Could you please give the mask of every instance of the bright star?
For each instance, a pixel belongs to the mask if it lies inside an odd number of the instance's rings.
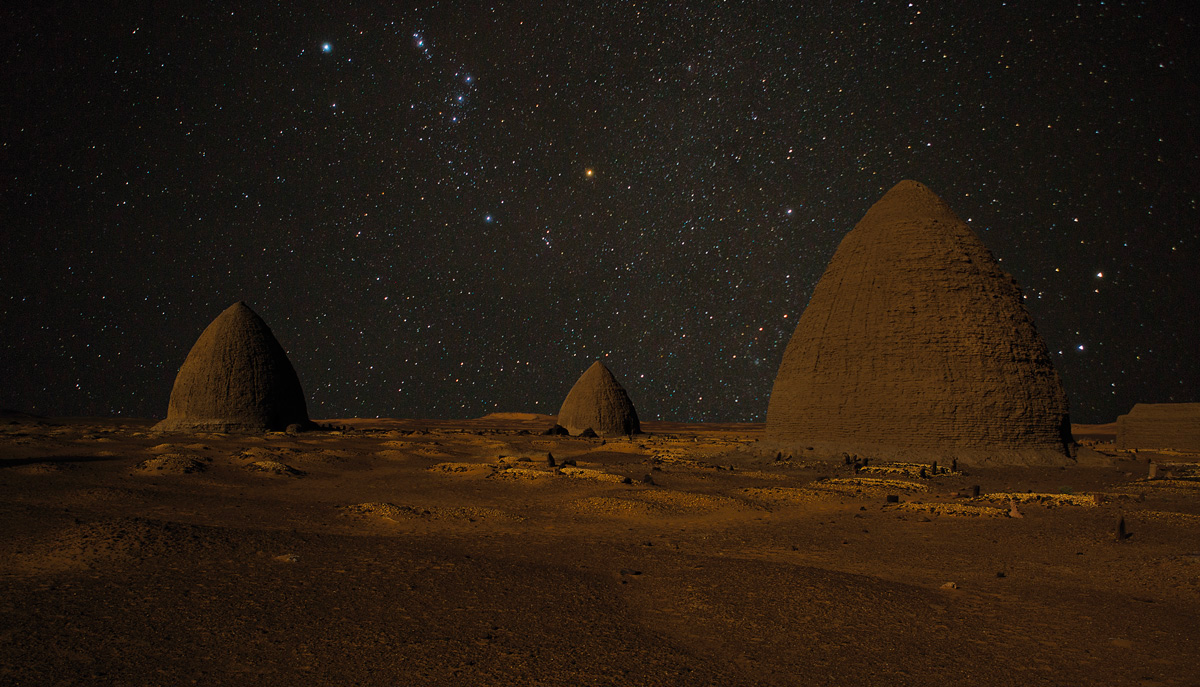
[[[590,178],[594,176],[594,170],[590,168],[589,168],[585,170],[585,176]]]
[[[323,43],[322,46],[322,52],[327,53],[331,52],[332,50],[332,45],[329,43]]]

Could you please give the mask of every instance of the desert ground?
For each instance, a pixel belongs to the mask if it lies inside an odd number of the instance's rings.
[[[1143,685],[1200,685],[1200,455],[1116,451],[1112,426],[1075,427],[1085,461],[1068,468],[981,468],[909,463],[831,464],[753,451],[762,425],[643,423],[644,435],[604,440],[541,435],[553,418],[507,413],[476,420],[325,420],[332,430],[255,435],[157,433],[151,420],[38,418],[9,412],[0,422],[0,679],[5,685]]]

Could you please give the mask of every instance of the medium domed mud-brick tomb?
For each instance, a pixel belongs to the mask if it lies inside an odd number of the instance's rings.
[[[884,195],[842,241],[815,290],[784,353],[769,403],[764,442],[770,449],[834,459],[844,453],[891,459],[930,460],[955,458],[967,464],[1065,464],[1072,461],[1068,401],[1044,343],[1024,307],[1021,290],[964,222],[925,185],[904,180]]]
[[[177,374],[170,398],[167,418],[154,427],[161,431],[254,432],[284,429],[293,424],[310,425],[305,398],[296,374],[285,352],[263,320],[241,301],[221,313],[200,335]]]
[[[614,376],[601,362],[597,361],[585,371],[567,395],[558,414],[557,423],[563,427],[572,435],[578,435],[590,428],[600,436],[628,435],[640,432],[640,425],[636,411],[627,393]]]

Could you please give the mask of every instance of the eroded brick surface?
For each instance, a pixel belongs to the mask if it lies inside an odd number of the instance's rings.
[[[903,181],[886,194],[845,237],[816,288],[786,350],[772,391],[767,418],[767,442],[825,454],[845,452],[884,456],[958,457],[974,463],[1041,463],[1069,461],[1066,442],[1069,438],[1068,402],[1046,348],[1022,302],[1022,293],[1012,277],[1001,270],[993,255],[947,205],[921,183]]]

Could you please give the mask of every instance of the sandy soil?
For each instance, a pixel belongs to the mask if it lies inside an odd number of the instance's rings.
[[[931,465],[871,464],[864,468],[759,458],[750,450],[762,426],[643,423],[648,435],[618,442],[541,436],[546,417],[509,414],[470,421],[334,420],[342,431],[252,436],[157,434],[146,420],[0,418],[0,685],[330,684],[529,685],[1197,685],[1200,645],[1200,455],[1117,453],[1099,428],[1075,428],[1111,465],[1062,469],[971,469],[933,474]],[[1157,461],[1157,479],[1148,479],[1148,458]],[[1128,537],[1114,536],[1123,516]]]

